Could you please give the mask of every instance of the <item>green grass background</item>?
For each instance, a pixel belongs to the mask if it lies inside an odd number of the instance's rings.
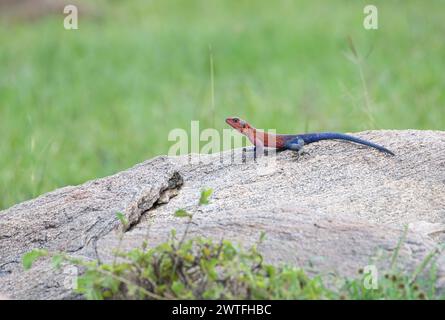
[[[440,1],[372,1],[379,8],[379,30],[367,31],[362,26],[365,1],[302,1],[238,0],[150,1],[136,0],[131,1],[90,1],[90,14],[80,16],[78,31],[68,31],[63,28],[63,14],[54,15],[31,21],[19,21],[2,16],[0,34],[0,209],[61,186],[77,184],[118,171],[158,154],[166,154],[171,144],[166,138],[172,128],[190,129],[190,120],[200,120],[201,129],[208,127],[225,128],[224,117],[237,114],[262,128],[276,128],[280,133],[324,130],[351,131],[386,128],[397,129],[415,128],[443,130],[445,126],[445,43],[444,2]],[[352,38],[359,54],[364,57],[362,67],[369,98],[367,107],[358,66],[349,59],[348,35]],[[215,104],[212,108],[209,46],[213,54]]]

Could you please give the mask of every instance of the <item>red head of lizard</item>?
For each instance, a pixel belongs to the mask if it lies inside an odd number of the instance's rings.
[[[226,119],[226,123],[228,124],[236,130],[245,135],[249,135],[248,134],[251,130],[252,132],[254,128],[250,126],[250,124],[243,120],[239,118],[235,117],[231,117]]]
[[[226,123],[242,134],[248,137],[251,143],[258,147],[267,147],[271,146],[276,147],[281,147],[283,143],[281,135],[268,134],[263,131],[259,131],[244,120],[237,117],[231,117],[226,119]]]
[[[226,119],[226,123],[242,134],[248,137],[249,140],[255,145],[257,144],[255,140],[256,140],[256,129],[254,128],[248,123],[244,120],[241,119],[237,117],[230,117]]]

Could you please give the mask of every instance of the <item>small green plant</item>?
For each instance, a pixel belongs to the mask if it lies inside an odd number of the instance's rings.
[[[48,255],[48,251],[43,249],[35,249],[25,254],[22,258],[22,264],[24,269],[26,270],[30,269],[35,261],[40,258]]]
[[[87,299],[264,299],[436,299],[442,297],[435,291],[436,279],[435,267],[430,267],[430,278],[420,276],[428,264],[433,265],[436,252],[430,253],[412,274],[397,270],[395,263],[398,257],[399,249],[406,237],[406,228],[391,258],[389,271],[383,272],[376,289],[366,289],[364,285],[367,275],[361,269],[359,277],[352,279],[341,279],[336,286],[326,286],[320,275],[309,277],[303,269],[289,266],[278,267],[265,263],[257,247],[265,240],[265,234],[261,233],[257,243],[246,249],[226,240],[216,241],[199,237],[186,238],[193,215],[184,209],[180,209],[175,212],[175,216],[188,219],[187,226],[182,236],[178,239],[176,231],[172,230],[169,240],[150,249],[145,241],[143,246],[127,252],[116,251],[114,261],[108,264],[71,257],[63,253],[50,253],[46,250],[38,249],[25,254],[23,258],[23,267],[28,270],[37,258],[51,256],[54,267],[58,268],[65,263],[81,266],[84,272],[78,279],[77,292],[82,294]],[[199,202],[200,206],[208,204],[212,189],[202,190]],[[123,215],[118,213],[117,217],[124,225],[126,221]]]
[[[86,271],[79,279],[79,291],[88,298],[99,299],[109,298],[120,299],[250,299],[295,298],[301,297],[312,298],[326,298],[324,290],[320,281],[309,279],[301,270],[286,268],[280,271],[271,265],[263,264],[262,257],[257,251],[255,247],[245,250],[225,240],[218,242],[201,238],[194,238],[181,243],[173,232],[169,241],[146,251],[135,249],[119,256],[124,260],[114,265],[102,264],[92,264],[88,266]]]

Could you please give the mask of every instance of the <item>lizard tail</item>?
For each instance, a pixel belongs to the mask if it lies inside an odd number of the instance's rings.
[[[376,149],[380,151],[394,156],[395,154],[391,151],[382,146],[356,137],[340,133],[335,133],[328,132],[324,133],[319,133],[303,134],[299,136],[303,139],[305,144],[308,144],[322,140],[344,140],[353,142],[371,147]]]

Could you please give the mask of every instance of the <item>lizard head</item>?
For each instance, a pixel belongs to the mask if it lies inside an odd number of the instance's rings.
[[[237,117],[231,117],[226,119],[226,123],[228,124],[236,130],[243,134],[247,134],[252,128],[247,122]]]

